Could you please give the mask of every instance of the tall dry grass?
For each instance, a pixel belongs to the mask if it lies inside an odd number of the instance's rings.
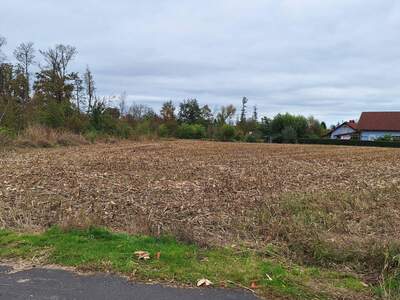
[[[74,146],[79,145],[88,144],[88,142],[82,135],[74,134],[70,132],[62,130],[56,130],[51,128],[47,128],[39,126],[31,126],[26,129],[18,136],[14,142],[14,145],[21,147],[43,147],[66,146]]]

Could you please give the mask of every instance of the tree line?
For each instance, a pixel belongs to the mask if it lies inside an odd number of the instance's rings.
[[[126,92],[117,97],[101,97],[97,94],[96,83],[92,72],[88,66],[83,74],[71,70],[71,63],[76,57],[78,49],[69,45],[59,44],[51,48],[36,51],[33,42],[21,43],[12,53],[15,63],[10,62],[2,51],[7,40],[0,36],[0,132],[17,135],[28,127],[37,125],[58,130],[66,130],[76,133],[90,136],[109,135],[125,138],[144,136],[174,137],[188,139],[200,139],[204,138],[231,141],[235,140],[253,142],[261,140],[293,142],[300,138],[320,138],[326,131],[326,124],[314,118],[288,114],[279,114],[272,118],[258,116],[257,106],[253,107],[251,112],[248,111],[248,99],[243,96],[239,112],[233,104],[221,106],[218,112],[213,112],[208,105],[201,105],[196,98],[184,100],[177,105],[172,101],[166,101],[159,112],[155,112],[151,107],[141,104],[128,105]],[[32,74],[33,65],[39,70]]]

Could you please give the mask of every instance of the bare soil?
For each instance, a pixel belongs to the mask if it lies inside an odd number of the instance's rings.
[[[281,145],[177,141],[146,142],[127,142],[47,149],[19,149],[0,153],[0,227],[42,229],[53,225],[70,226],[103,225],[113,229],[132,233],[169,234],[204,245],[229,245],[239,242],[258,249],[275,244],[286,251],[329,262],[340,263],[363,258],[365,263],[376,258],[374,250],[378,249],[379,259],[383,259],[383,250],[400,240],[400,189],[400,149],[301,145]]]

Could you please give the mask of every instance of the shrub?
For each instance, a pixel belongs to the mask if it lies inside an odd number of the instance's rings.
[[[24,130],[18,138],[17,143],[19,146],[42,147],[46,147],[44,148],[50,147],[56,143],[56,131],[53,129],[40,126],[30,126]]]
[[[281,134],[282,136],[284,131],[290,131],[290,137],[289,141],[293,141],[293,136],[292,132],[295,131],[296,133],[296,137],[303,137],[307,130],[308,126],[308,122],[306,118],[301,116],[292,115],[288,113],[284,114],[279,114],[275,116],[272,120],[270,126],[272,135]],[[283,139],[286,143],[287,141],[284,136]]]
[[[390,141],[372,141],[350,140],[344,140],[322,139],[300,139],[299,138],[298,143],[303,144],[313,144],[330,145],[351,146],[356,146],[377,147],[387,147],[400,148],[400,142]]]
[[[255,143],[257,142],[257,138],[256,135],[255,135],[251,133],[250,133],[246,135],[244,140],[246,141],[244,142],[251,143]]]
[[[68,131],[62,130],[56,130],[51,128],[47,128],[39,126],[30,126],[21,133],[18,137],[16,141],[16,145],[22,147],[38,147],[47,148],[55,146],[72,146],[76,145],[87,144],[87,140],[81,135],[72,133]]]
[[[56,144],[60,146],[74,146],[88,144],[88,141],[83,136],[79,134],[75,134],[67,131],[62,131],[64,132],[59,132],[57,135]]]
[[[69,130],[77,134],[85,132],[89,127],[90,125],[89,120],[87,116],[78,112],[74,112],[72,116],[69,117],[66,121],[65,127]]]
[[[161,137],[166,137],[170,136],[170,134],[169,130],[165,124],[161,124],[158,129],[158,135]]]
[[[296,131],[293,127],[289,126],[290,127],[285,127],[282,131],[282,138],[284,142],[291,143],[295,143],[297,139],[297,133]]]
[[[143,136],[147,136],[151,135],[152,131],[152,130],[151,126],[150,121],[147,120],[139,123],[138,123],[134,129],[134,135],[138,137]]]
[[[197,124],[190,125],[188,124],[183,124],[178,127],[177,133],[177,137],[179,138],[186,139],[200,139],[205,137],[206,130],[205,130],[204,126]]]
[[[387,134],[383,136],[376,139],[375,141],[380,142],[388,142],[393,141],[393,137],[389,134]]]
[[[67,118],[74,113],[70,103],[68,102],[62,102],[60,103],[54,100],[51,100],[44,106],[40,108],[39,113],[39,120],[41,124],[47,127],[54,128],[58,128],[65,127]]]
[[[11,130],[7,128],[3,127],[0,127],[0,146],[5,146],[11,144],[12,141],[15,137],[15,133]]]
[[[99,136],[99,133],[95,130],[89,130],[91,131],[87,131],[84,135],[85,139],[91,143],[95,143]]]
[[[226,124],[223,125],[223,126],[219,128],[217,138],[222,141],[233,141],[235,138],[236,134],[236,130],[234,126]]]
[[[6,127],[1,127],[0,125],[0,134],[4,136],[8,136],[10,138],[14,138],[16,135],[16,133],[12,130]]]
[[[118,137],[122,138],[127,139],[132,135],[133,130],[131,126],[125,122],[121,121],[118,121],[117,124],[115,133]]]

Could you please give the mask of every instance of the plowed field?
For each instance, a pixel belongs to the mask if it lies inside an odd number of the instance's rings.
[[[241,242],[256,247],[272,243],[307,256],[315,256],[316,243],[333,244],[327,248],[341,251],[358,244],[360,252],[367,251],[366,245],[387,245],[400,238],[400,207],[399,194],[400,172],[400,149],[299,145],[278,145],[177,141],[163,142],[100,144],[69,148],[17,150],[0,153],[0,226],[11,228],[25,227],[41,229],[52,225],[73,226],[93,224],[106,226],[115,230],[156,234],[171,233],[182,239],[209,245]]]

